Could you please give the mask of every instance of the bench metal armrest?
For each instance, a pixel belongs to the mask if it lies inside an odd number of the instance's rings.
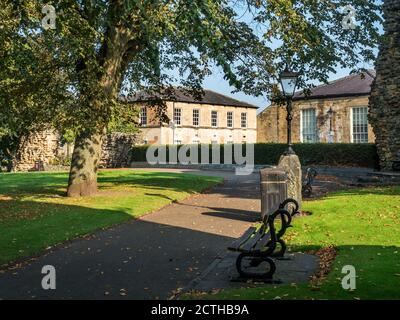
[[[294,206],[291,211],[290,214],[292,216],[293,216],[297,213],[298,213],[299,208],[299,204],[298,203],[295,199],[289,198],[285,200],[279,205],[280,210],[281,209],[283,209],[289,204],[293,204]]]

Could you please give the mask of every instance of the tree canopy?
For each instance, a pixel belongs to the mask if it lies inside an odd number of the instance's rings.
[[[300,86],[304,87],[308,80],[325,81],[329,72],[334,72],[336,67],[354,67],[361,61],[372,61],[379,36],[380,10],[379,1],[357,0],[350,1],[308,0],[236,0],[74,0],[52,1],[56,14],[56,29],[43,30],[42,20],[45,16],[41,11],[47,0],[2,1],[0,13],[1,21],[1,107],[18,113],[30,103],[38,103],[38,108],[28,107],[33,113],[28,118],[42,118],[47,122],[49,113],[69,126],[87,126],[89,118],[98,124],[100,116],[107,124],[120,94],[146,89],[157,90],[178,84],[195,91],[200,89],[205,76],[210,75],[212,63],[221,67],[229,84],[250,95],[270,94],[279,73],[286,62],[302,74]],[[98,80],[105,71],[106,57],[118,50],[113,73],[107,75],[113,83],[112,95],[99,90]],[[342,9],[350,3],[355,8],[357,25],[354,30],[342,28],[346,13]],[[93,96],[100,97],[106,107],[99,113],[93,105],[89,108]],[[9,108],[10,103],[17,103],[16,109]]]
[[[326,81],[329,73],[339,66],[354,68],[360,62],[373,60],[379,36],[380,2],[372,0],[105,0],[52,0],[56,15],[54,30],[43,28],[42,21],[46,17],[41,10],[48,0],[5,0],[0,4],[0,134],[37,130],[49,124],[63,130],[72,130],[77,133],[90,131],[99,132],[117,120],[131,122],[134,117],[133,106],[125,104],[121,96],[144,90],[156,93],[161,91],[168,92],[174,86],[180,86],[196,96],[200,96],[203,79],[210,74],[213,64],[221,68],[227,81],[238,90],[251,95],[272,95],[277,93],[276,86],[278,76],[287,63],[301,75],[299,86],[305,88],[310,80]],[[348,3],[354,7],[356,14],[355,29],[343,28],[343,19],[347,16],[343,9]]]

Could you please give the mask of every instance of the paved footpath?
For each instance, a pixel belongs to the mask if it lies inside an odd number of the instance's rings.
[[[198,174],[224,176],[225,183],[214,188],[212,192],[193,196],[178,203],[174,203],[154,213],[107,230],[98,232],[86,239],[78,239],[39,258],[20,268],[0,273],[0,299],[145,299],[167,299],[178,289],[184,287],[194,279],[214,261],[219,254],[224,252],[232,239],[240,236],[258,217],[260,209],[258,173],[247,176],[235,176],[232,172],[203,171],[192,171]],[[56,269],[56,290],[43,290],[41,286],[42,277],[41,270],[44,265],[53,265]],[[164,171],[191,171],[193,170],[168,170]]]

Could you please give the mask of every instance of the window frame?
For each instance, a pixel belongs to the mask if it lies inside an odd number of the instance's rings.
[[[246,112],[241,112],[241,120],[240,118],[241,124],[241,128],[244,129],[248,127],[248,113]],[[242,117],[245,116],[245,118]],[[244,123],[245,125],[242,124]]]
[[[351,143],[368,143],[369,141],[369,130],[368,125],[369,127],[368,116],[368,106],[355,106],[350,108],[350,139]],[[355,109],[362,110],[360,109],[366,110],[365,114],[366,124],[358,124],[358,126],[365,126],[365,132],[363,132],[359,131],[359,127],[356,133],[353,126],[355,126],[354,121],[354,111]],[[365,140],[362,141],[361,136],[365,134]],[[353,136],[358,135],[359,137],[358,136],[359,141],[356,141],[355,137]],[[358,114],[358,120],[360,120],[360,114]]]
[[[173,111],[173,115],[174,123],[176,126],[181,126],[182,110],[182,108],[176,108],[174,107]],[[179,118],[178,116],[178,112],[176,111],[179,111]],[[178,118],[179,120],[179,121],[177,120]]]
[[[200,126],[200,109],[196,109],[198,108],[192,110],[192,125],[196,127]],[[195,112],[197,112],[197,124],[195,124]]]
[[[140,108],[139,119],[139,123],[141,127],[147,126],[148,122],[147,107],[143,106]],[[146,120],[144,121],[143,122],[143,117]]]
[[[234,112],[232,111],[227,111],[227,128],[234,128]],[[231,125],[229,125],[229,120],[231,123]],[[231,118],[228,116],[231,115]]]
[[[218,111],[214,110],[211,110],[211,127],[216,128],[218,127]],[[213,121],[215,120],[215,125],[213,125]],[[215,115],[215,119],[214,120],[213,115]]]
[[[300,141],[303,143],[317,143],[319,142],[318,131],[317,116],[317,112],[316,108],[312,107],[308,107],[310,108],[305,108],[300,110]],[[305,128],[304,126],[305,112],[310,112],[311,110],[313,111],[315,120],[314,123],[314,133],[304,133]],[[313,141],[309,141],[303,138],[306,136],[308,135],[309,136],[313,135],[315,137]],[[308,121],[308,125],[312,122]]]

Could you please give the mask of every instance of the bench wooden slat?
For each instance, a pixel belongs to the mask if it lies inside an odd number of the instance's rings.
[[[264,232],[260,232],[258,231],[255,235],[243,244],[239,249],[239,251],[247,252],[252,251],[252,249],[263,236],[264,234]]]
[[[238,250],[243,243],[247,241],[252,234],[256,231],[256,228],[254,227],[250,227],[243,235],[232,243],[228,248],[230,250],[234,250],[234,251]]]
[[[261,251],[267,244],[271,239],[271,235],[270,231],[269,231],[264,234],[264,235],[257,243],[254,247],[253,250],[256,251]]]

